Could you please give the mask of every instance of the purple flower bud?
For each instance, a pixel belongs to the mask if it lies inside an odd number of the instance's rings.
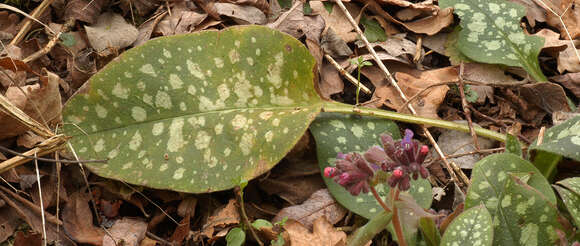
[[[399,190],[404,191],[408,190],[410,187],[410,179],[408,175],[404,175],[400,180],[398,186]]]
[[[409,129],[407,129],[406,128],[405,133],[403,140],[401,142],[401,146],[406,150],[411,148],[412,143],[412,139],[414,135],[413,131]]]

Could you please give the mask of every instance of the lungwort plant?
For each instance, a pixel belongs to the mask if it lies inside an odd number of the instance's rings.
[[[68,102],[64,110],[64,132],[71,137],[72,149],[84,159],[109,159],[106,164],[86,163],[87,167],[100,176],[154,188],[193,193],[202,193],[229,189],[238,185],[240,180],[250,180],[266,172],[281,160],[309,127],[315,138],[320,168],[333,178],[323,178],[334,197],[348,209],[371,220],[353,236],[352,245],[363,244],[384,229],[390,230],[400,243],[417,244],[428,241],[437,246],[440,241],[454,243],[475,242],[485,236],[484,244],[492,240],[499,245],[506,242],[518,244],[554,242],[558,231],[568,232],[556,222],[557,215],[563,214],[556,208],[556,198],[543,174],[554,171],[556,160],[548,158],[542,173],[529,162],[513,154],[494,155],[482,160],[474,169],[471,187],[465,204],[468,209],[449,226],[442,238],[431,214],[424,211],[431,206],[431,184],[423,178],[428,175],[421,165],[427,150],[407,132],[401,141],[396,123],[385,119],[458,130],[468,132],[467,125],[342,104],[321,99],[315,89],[315,60],[299,41],[283,33],[262,26],[238,26],[218,31],[209,31],[155,39],[125,52],[90,79],[85,88]],[[567,123],[566,128],[547,135],[543,143],[529,148],[559,156],[578,159],[577,148],[564,148],[566,153],[560,152],[559,144],[578,144],[578,117]],[[576,180],[561,183],[558,188],[576,224],[579,188]],[[505,141],[505,135],[477,127],[476,131],[480,136]],[[475,219],[480,223],[469,223]]]

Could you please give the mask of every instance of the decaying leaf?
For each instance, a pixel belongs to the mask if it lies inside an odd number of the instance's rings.
[[[305,227],[311,229],[316,220],[321,217],[324,217],[327,222],[334,224],[341,220],[346,214],[347,210],[337,203],[330,194],[327,189],[322,189],[312,194],[313,195],[302,204],[284,208],[274,217],[273,221],[276,222],[280,221],[285,218],[292,219],[300,222]]]
[[[124,245],[131,246],[139,246],[141,241],[145,238],[147,227],[147,223],[139,219],[125,217],[119,220],[118,219],[108,231],[110,232],[103,236],[102,246],[118,246],[117,242],[124,242]]]
[[[123,17],[117,14],[109,12],[107,12],[100,15],[96,23],[91,26],[85,26],[87,37],[92,47],[102,56],[106,56],[111,54],[132,44],[136,39],[138,35],[138,30],[132,25],[126,22]]]
[[[576,52],[580,53],[580,49],[576,49],[569,43],[568,42],[566,49],[560,52],[558,56],[558,67],[557,67],[559,72],[562,73],[565,71],[572,72],[570,73],[580,72],[580,62],[577,55],[576,56]]]
[[[69,236],[70,235],[76,242],[94,245],[102,245],[103,239],[105,232],[102,228],[93,225],[93,218],[89,206],[90,196],[87,194],[79,191],[72,194],[63,211],[62,218],[63,216],[64,228]]]
[[[218,14],[227,16],[231,17],[235,20],[241,24],[265,24],[267,20],[265,14],[259,9],[255,7],[246,5],[240,5],[228,3],[215,3],[214,6],[215,9]]]
[[[238,208],[235,206],[236,202],[234,199],[230,199],[227,205],[217,210],[214,215],[210,216],[205,224],[204,223],[202,234],[208,238],[214,238],[215,231],[220,231],[232,225],[236,225],[240,223],[240,216],[238,212]]]
[[[313,223],[313,232],[306,228],[298,222],[292,220],[287,222],[284,228],[289,235],[290,241],[290,245],[317,246],[323,245],[334,246],[342,246],[346,245],[346,232],[336,230],[331,223],[330,223],[323,217],[318,217]]]
[[[555,14],[550,11],[546,11],[547,14],[546,19],[548,24],[559,29],[562,38],[567,39],[566,28],[572,38],[573,39],[577,39],[580,35],[580,12],[575,9],[577,2],[574,0],[562,0],[560,1],[544,1],[547,6],[551,8],[556,14]],[[564,26],[560,21],[559,17],[557,15],[561,15]]]
[[[329,13],[325,8],[321,1],[310,1],[310,5],[313,10],[313,13],[319,14],[324,20],[327,29],[330,28],[334,31],[334,33],[340,37],[343,41],[348,43],[357,39],[357,35],[354,29],[341,9],[337,5],[333,5],[332,11]],[[345,5],[352,16],[358,16],[360,9],[357,5],[350,3],[346,3]]]
[[[405,94],[409,98],[413,96],[426,87],[435,84],[443,82],[458,81],[458,76],[457,71],[455,67],[448,67],[439,69],[424,71],[417,77],[404,73],[397,73],[395,77],[401,89]],[[419,116],[431,118],[439,118],[437,112],[438,106],[442,103],[449,88],[447,85],[440,85],[427,90],[411,103]],[[408,112],[407,107],[403,107],[404,102],[400,97],[397,91],[392,86],[385,84],[385,86],[376,89],[373,98],[380,98],[378,103],[403,112]]]
[[[39,84],[29,85],[21,87],[22,91],[16,87],[9,87],[5,95],[10,102],[31,117],[42,123],[48,123],[60,120],[60,115],[62,106],[59,90],[60,79],[55,73],[47,72],[47,77],[41,77]],[[25,126],[21,125],[18,121],[3,113],[0,113],[0,123],[3,127],[0,131],[0,139],[16,136],[22,134],[28,130]]]
[[[572,92],[576,97],[580,98],[580,72],[576,73],[568,73],[563,75],[555,76],[550,79],[554,81],[560,83],[566,88]]]
[[[165,15],[156,27],[155,30],[163,34],[163,36],[168,36],[177,34],[188,33],[192,32],[195,28],[198,25],[204,20],[205,20],[208,15],[207,13],[201,13],[194,11],[192,11],[187,7],[185,2],[178,2],[173,6],[171,15]]]
[[[468,133],[461,132],[457,131],[447,130],[443,130],[442,134],[438,138],[437,142],[444,153],[450,155],[457,154],[461,154],[471,152],[476,150],[473,144],[473,140],[472,136]],[[478,153],[473,155],[468,155],[455,158],[449,158],[448,160],[453,162],[461,168],[466,169],[472,169],[475,163],[481,159],[481,157]],[[480,149],[488,149],[494,147],[494,142],[488,139],[482,138],[478,138],[478,144]],[[464,121],[459,123],[465,123]]]

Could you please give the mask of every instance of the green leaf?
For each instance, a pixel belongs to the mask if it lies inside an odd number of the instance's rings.
[[[549,129],[545,132],[542,144],[538,145],[537,140],[532,143],[529,148],[530,150],[541,150],[559,155],[579,161],[580,161],[580,116],[576,116],[560,124]]]
[[[323,5],[326,10],[329,14],[332,14],[333,7],[334,5],[333,3],[329,1],[325,1],[324,3],[323,1]]]
[[[381,133],[388,133],[392,134],[394,139],[399,139],[400,135],[397,125],[392,122],[387,120],[369,117],[362,117],[355,115],[346,115],[334,113],[322,113],[314,122],[310,128],[316,142],[319,165],[323,173],[324,167],[333,166],[338,153],[363,152],[369,148],[376,145],[381,145],[379,137]],[[355,197],[342,187],[334,182],[334,180],[324,177],[326,185],[333,196],[337,201],[351,211],[364,217],[369,219],[383,211],[383,210],[371,194],[361,194]],[[415,181],[411,181],[411,186],[410,193],[421,207],[426,208],[430,206],[432,200],[430,183],[427,180],[419,179]],[[390,187],[385,184],[378,184],[375,188],[380,195],[384,198],[389,194]]]
[[[68,33],[62,33],[59,37],[60,41],[61,39],[62,44],[68,47],[71,47],[75,45],[76,43],[75,37],[72,34]]]
[[[470,208],[484,204],[493,216],[497,214],[500,207],[500,199],[503,195],[505,186],[510,174],[515,173],[525,173],[529,175],[529,179],[527,180],[527,184],[535,188],[547,197],[547,200],[555,204],[556,198],[548,182],[540,173],[538,169],[529,162],[516,155],[505,153],[488,156],[476,163],[472,171],[471,185],[466,196],[465,207]]]
[[[269,170],[293,147],[319,112],[322,102],[313,87],[313,68],[316,61],[299,41],[283,33],[262,26],[238,26],[218,31],[209,31],[154,39],[141,46],[128,50],[90,79],[88,93],[74,96],[64,108],[65,133],[73,137],[71,143],[83,159],[109,159],[108,164],[86,163],[88,167],[98,175],[148,187],[195,193],[223,190],[237,186],[241,180],[249,180]]]
[[[364,27],[364,34],[367,39],[369,42],[386,41],[387,37],[385,32],[384,30],[376,20],[369,18],[365,18],[364,16],[361,20],[361,23]]]
[[[494,235],[493,232],[492,219],[490,214],[486,207],[480,205],[467,210],[462,213],[450,223],[441,240],[441,246],[464,245],[492,245]]]
[[[226,236],[227,246],[240,246],[244,244],[245,242],[245,237],[246,237],[245,233],[241,228],[237,227],[232,229],[231,229]]]
[[[521,145],[517,137],[514,136],[510,134],[507,134],[506,142],[505,147],[506,152],[509,153],[516,155],[521,157],[522,155]]]
[[[556,232],[556,229],[562,230],[561,226],[558,221],[558,212],[554,203],[548,200],[547,194],[540,191],[529,185],[511,173],[507,178],[507,182],[499,199],[498,209],[496,214],[494,214],[494,245],[555,245],[559,238]],[[553,195],[552,190],[549,195]]]
[[[442,8],[454,7],[454,11],[461,19],[461,28],[457,45],[461,53],[473,60],[484,63],[523,67],[532,77],[538,81],[547,81],[539,66],[538,56],[544,43],[544,39],[540,37],[526,35],[520,27],[520,20],[525,14],[525,7],[518,4],[507,1],[499,0],[441,0],[438,5]]]
[[[262,219],[258,219],[251,223],[251,224],[253,227],[259,230],[264,227],[269,228],[273,227],[273,224],[270,222],[266,220]]]
[[[431,246],[438,246],[440,245],[441,237],[440,233],[436,224],[435,223],[434,219],[424,217],[419,219],[419,228],[421,231],[426,245]]]
[[[562,186],[553,185],[561,196],[563,202],[571,216],[577,228],[580,227],[580,177],[576,177],[570,178],[557,182],[557,184]]]
[[[383,210],[382,212],[370,218],[368,222],[363,226],[357,229],[352,235],[349,239],[348,246],[362,245],[366,245],[374,236],[383,231],[386,226],[390,223],[393,215],[391,212],[387,212]]]
[[[557,167],[558,163],[562,160],[562,156],[558,154],[553,153],[540,150],[538,150],[534,156],[533,163],[538,169],[546,179],[551,180],[555,177],[557,171]]]

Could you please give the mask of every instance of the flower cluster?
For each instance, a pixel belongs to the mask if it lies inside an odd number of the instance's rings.
[[[364,157],[357,153],[341,154],[337,155],[336,167],[326,167],[323,174],[327,177],[332,178],[340,185],[344,187],[353,195],[357,196],[360,192],[367,193],[370,188],[369,184],[377,170],[381,169],[386,172],[391,172],[392,174],[387,181],[388,185],[392,187],[398,187],[398,189],[404,191],[410,189],[410,178],[416,179],[420,176],[423,178],[428,178],[429,174],[427,169],[421,165],[429,151],[428,147],[420,144],[420,142],[412,139],[414,134],[411,130],[407,129],[403,140],[394,141],[390,135],[381,134],[381,140],[384,147],[374,146],[364,153]]]

